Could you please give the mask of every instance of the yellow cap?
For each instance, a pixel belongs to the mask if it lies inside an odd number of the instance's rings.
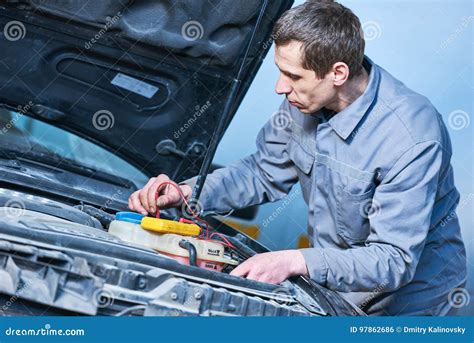
[[[141,221],[141,227],[146,230],[153,231],[159,233],[171,233],[188,236],[198,236],[200,232],[200,227],[195,224],[182,223],[175,221],[149,217],[144,217]]]

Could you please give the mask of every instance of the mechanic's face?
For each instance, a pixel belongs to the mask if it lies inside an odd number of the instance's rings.
[[[303,113],[314,113],[333,101],[336,95],[336,90],[333,83],[334,78],[334,74],[330,71],[323,79],[319,79],[314,71],[303,68],[301,64],[302,51],[301,48],[302,43],[296,41],[292,41],[285,46],[276,46],[275,55],[275,63],[280,70],[280,74],[275,89],[276,93],[285,95],[290,104],[296,107]]]

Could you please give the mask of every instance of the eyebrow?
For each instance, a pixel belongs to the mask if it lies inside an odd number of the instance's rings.
[[[275,64],[280,71],[284,74],[288,76],[292,76],[294,77],[301,78],[302,76],[288,71],[280,68],[276,63]]]

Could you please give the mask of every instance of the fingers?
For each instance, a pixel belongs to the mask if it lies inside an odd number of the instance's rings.
[[[230,275],[240,277],[244,277],[249,280],[268,283],[277,284],[287,278],[282,275],[275,270],[274,266],[271,266],[265,255],[266,254],[257,254],[247,260],[241,264],[231,271]]]
[[[192,194],[193,190],[190,185],[185,184],[181,184],[183,185],[180,185],[181,190],[186,199],[188,200]]]
[[[139,194],[140,190],[139,190],[131,194],[128,200],[128,205],[130,209],[130,210],[141,213],[141,214],[145,215],[149,214],[148,213],[145,208],[141,205],[141,203],[139,199]]]
[[[248,260],[243,263],[235,268],[235,269],[231,271],[230,275],[241,277],[243,277],[249,280],[252,280],[262,282],[268,282],[266,275],[261,272],[260,268],[253,263],[253,261]]]
[[[165,182],[170,180],[168,176],[164,174],[160,174],[158,177],[154,177],[150,178],[146,185],[142,189],[135,192],[129,197],[129,207],[130,209],[141,213],[145,215],[149,213],[152,214],[156,212],[155,193],[161,183]]]
[[[249,259],[236,267],[236,268],[231,271],[230,274],[231,275],[239,277],[246,277],[249,272],[250,272],[252,263],[251,263],[250,259]]]
[[[156,213],[156,199],[155,201],[156,192],[162,183],[171,181],[168,176],[164,174],[159,174],[155,179],[154,183],[148,187],[146,194],[146,198],[149,206],[150,208],[150,213]],[[163,193],[166,189],[167,186],[163,186],[160,190],[160,193]]]
[[[147,213],[151,213],[150,206],[148,202],[148,196],[147,198],[148,190],[151,186],[155,182],[156,178],[152,177],[148,182],[139,192],[139,200],[142,206],[147,212]]]
[[[159,196],[157,200],[157,205],[159,208],[170,207],[177,204],[178,201],[176,200],[179,200],[179,193],[175,190],[173,191],[176,193],[171,194],[167,194]],[[171,191],[169,192],[174,192],[172,191]]]
[[[259,272],[251,271],[246,277],[247,279],[256,281],[274,284],[275,284],[279,283],[276,281],[269,275],[268,274]]]
[[[132,210],[137,211],[143,214],[152,214],[156,213],[157,202],[159,203],[159,207],[170,207],[180,203],[180,196],[178,191],[173,187],[168,185],[160,189],[160,195],[156,202],[155,199],[156,193],[161,184],[165,182],[174,182],[170,180],[168,176],[164,174],[160,174],[159,176],[150,178],[146,185],[140,190],[133,193],[129,198],[129,208]],[[176,187],[180,187],[177,184]]]
[[[180,189],[178,185],[167,177],[166,176],[167,180],[166,181],[171,182],[175,186],[167,185],[160,191],[160,196],[156,199],[156,205],[160,208],[164,208],[176,206],[180,203],[181,197],[179,192],[178,189]],[[165,181],[163,177],[163,181],[160,180],[160,183]]]
[[[134,196],[136,192],[135,192],[131,194],[128,199],[128,206],[130,210],[135,211],[132,201],[132,197]]]
[[[263,278],[262,272],[262,268],[259,266],[258,261],[255,261],[258,255],[256,255],[251,258],[247,260],[244,264],[246,264],[244,272],[245,272],[245,277],[248,279],[256,281],[263,281],[262,276]]]
[[[143,188],[131,194],[128,200],[128,207],[133,211],[135,211],[145,215],[150,214],[155,214],[157,206],[160,208],[170,207],[179,205],[181,201],[181,197],[177,189],[179,187],[183,193],[183,194],[187,199],[192,193],[192,188],[187,185],[177,185],[165,174],[161,174],[156,177],[152,177]],[[176,188],[170,185],[163,186],[160,190],[160,196],[155,200],[156,193],[158,189],[163,182],[171,182],[177,186]]]

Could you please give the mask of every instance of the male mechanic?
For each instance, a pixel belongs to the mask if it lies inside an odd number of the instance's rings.
[[[466,278],[465,251],[455,210],[460,196],[454,185],[449,135],[440,115],[426,98],[414,92],[364,55],[364,41],[359,19],[348,8],[331,1],[309,1],[286,12],[276,23],[273,33],[276,45],[275,62],[280,72],[275,91],[286,97],[276,115],[284,117],[269,120],[258,135],[256,152],[236,164],[216,171],[208,176],[200,200],[206,210],[225,211],[282,199],[299,180],[308,209],[308,226],[312,248],[269,252],[253,256],[233,270],[232,275],[277,284],[294,275],[306,275],[319,284],[339,292],[371,315],[443,315],[452,313],[449,298],[450,292],[464,283]],[[153,214],[157,207],[179,206],[181,198],[173,187],[166,186],[155,203],[154,194],[159,184],[170,179],[165,175],[159,175],[129,197],[129,208],[140,212]],[[191,195],[194,178],[179,186],[186,197]],[[416,70],[416,64],[408,67]]]

